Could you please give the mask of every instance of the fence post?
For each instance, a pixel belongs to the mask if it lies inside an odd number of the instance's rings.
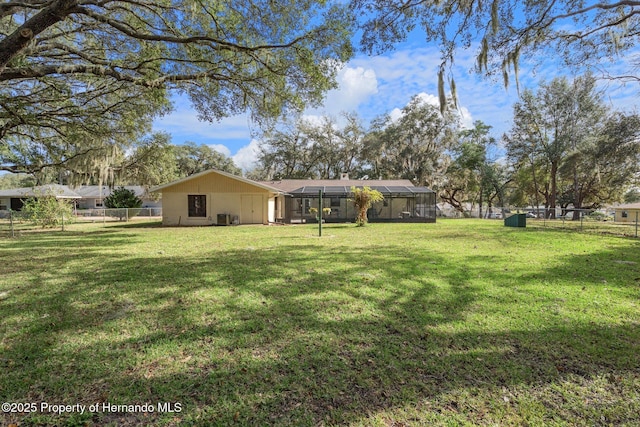
[[[638,211],[636,211],[635,222],[635,236],[637,239],[638,235]]]
[[[128,222],[129,221],[128,210],[129,210],[128,208],[124,208],[125,210],[125,222]]]
[[[322,237],[322,226],[323,214],[322,216],[323,201],[322,196],[323,198],[323,193],[321,189],[319,191],[319,202],[318,211],[319,233],[319,237]]]
[[[14,224],[13,219],[13,210],[11,210],[9,211],[10,215],[10,221],[11,235],[13,239],[15,236]]]

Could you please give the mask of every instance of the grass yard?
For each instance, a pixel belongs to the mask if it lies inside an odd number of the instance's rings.
[[[75,224],[65,231],[23,233],[18,239],[0,238],[0,401],[15,403],[0,415],[2,425],[109,425],[292,426],[553,425],[640,425],[640,240],[546,229],[502,227],[502,221],[440,220],[435,224],[373,224],[361,229],[350,225],[326,225],[321,239],[313,226],[162,228],[156,223],[123,225]],[[53,405],[85,405],[87,410],[55,414]]]

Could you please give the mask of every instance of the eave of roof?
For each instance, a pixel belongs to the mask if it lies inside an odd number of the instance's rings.
[[[331,186],[323,186],[309,185],[290,191],[289,194],[296,196],[307,196],[311,197],[319,195],[320,190],[327,196],[345,196],[351,193],[351,186],[339,186],[335,185]],[[435,192],[425,187],[405,186],[396,185],[392,186],[378,185],[368,185],[371,189],[376,190],[383,194],[388,196],[393,195],[404,195],[427,194],[431,194]]]
[[[262,184],[271,186],[279,189],[285,192],[290,192],[305,187],[312,186],[323,187],[344,186],[349,188],[352,187],[362,187],[366,186],[370,187],[377,186],[401,186],[414,187],[413,183],[409,180],[404,179],[400,180],[349,180],[327,179],[285,179],[283,180],[261,181]]]
[[[51,194],[60,199],[80,199],[82,197],[66,186],[55,184],[48,184],[34,187],[25,187],[6,190],[0,190],[0,197],[14,197],[25,198]]]
[[[635,203],[620,205],[616,206],[615,209],[640,209],[640,202],[636,203]]]
[[[169,183],[157,186],[150,189],[149,192],[161,192],[163,189],[195,179],[214,173],[251,185],[270,191],[277,194],[281,194],[285,193],[281,189],[242,177],[218,170],[211,169],[211,170],[204,171]]]

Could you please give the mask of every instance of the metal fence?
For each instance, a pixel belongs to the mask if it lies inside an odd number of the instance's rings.
[[[462,212],[451,208],[440,208],[438,216],[442,218],[480,218],[490,220],[502,220],[516,213],[525,214],[527,227],[558,229],[583,232],[607,234],[636,237],[640,237],[640,216],[637,211],[628,212],[626,216],[620,215],[616,216],[616,209],[602,209],[598,210],[588,209],[558,208],[554,209],[538,208],[512,208],[493,207],[485,208],[481,211],[477,208],[466,210]]]
[[[162,217],[162,208],[157,207],[155,208],[103,208],[75,210],[74,213],[75,218],[79,221],[88,221],[93,222],[102,221],[106,222],[121,221],[127,221],[137,219]]]
[[[57,222],[59,225],[54,229],[64,229],[72,223],[102,223],[102,224],[133,221],[140,220],[161,219],[162,215],[162,208],[115,208],[113,209],[106,208],[102,209],[94,209],[74,210],[72,216],[68,217],[60,217]],[[33,230],[42,228],[34,223],[36,222],[22,211],[8,211],[0,211],[0,237],[14,237],[23,231]]]

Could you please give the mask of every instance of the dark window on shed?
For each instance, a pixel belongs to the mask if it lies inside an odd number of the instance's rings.
[[[626,211],[622,211],[621,216],[623,218],[628,218],[628,212]]]
[[[188,213],[189,217],[206,217],[206,195],[188,195]]]
[[[330,206],[333,207],[340,207],[341,205],[341,201],[340,197],[331,197],[330,202]]]

